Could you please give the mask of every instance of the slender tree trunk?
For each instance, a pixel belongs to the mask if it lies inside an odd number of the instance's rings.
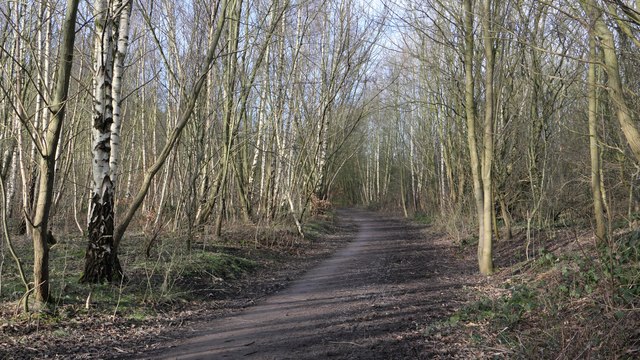
[[[28,175],[35,172],[29,165],[29,157],[24,142],[22,130],[22,124],[27,121],[27,117],[22,96],[23,96],[23,83],[24,71],[21,67],[13,65],[13,70],[15,78],[14,83],[15,89],[12,100],[15,105],[14,130],[17,140],[17,145],[22,193],[22,219],[19,233],[31,235],[31,226],[28,225],[31,222],[32,210],[33,189],[32,182],[33,177]],[[16,18],[13,20],[15,25],[14,32],[14,53],[17,58],[19,63],[24,63],[24,49],[22,42],[22,31],[25,31],[25,12],[26,4],[16,3],[14,11]]]
[[[231,158],[231,150],[235,137],[236,118],[240,115],[236,115],[237,110],[234,106],[235,89],[238,58],[237,54],[239,39],[239,30],[240,16],[242,9],[242,0],[238,1],[230,9],[230,15],[229,27],[227,33],[228,37],[225,81],[226,80],[224,95],[224,137],[223,150],[221,162],[222,169],[216,197],[220,196],[218,213],[216,218],[215,229],[215,234],[217,237],[221,236],[221,232],[225,209],[226,197],[229,192],[227,187]]]
[[[374,158],[375,164],[375,201],[379,203],[380,203],[380,167],[380,135],[381,134],[377,133],[375,142],[376,146]]]
[[[415,152],[414,125],[412,122],[410,125],[409,142],[410,168],[411,186],[412,202],[414,213],[418,211],[418,197],[416,181],[416,177]]]
[[[47,128],[43,152],[40,162],[40,182],[35,215],[33,221],[32,235],[34,250],[34,297],[36,302],[43,303],[49,301],[49,246],[53,239],[48,224],[51,205],[53,197],[53,191],[55,171],[55,158],[63,122],[68,94],[73,58],[73,50],[75,38],[75,26],[79,0],[68,0],[62,32],[62,42],[58,54],[58,72],[53,99],[48,110],[51,115],[51,119]]]
[[[8,187],[6,196],[7,204],[7,209],[6,215],[9,219],[12,215],[12,207],[14,196],[16,192],[17,173],[18,159],[18,153],[14,143],[14,148],[9,150],[9,153],[5,163],[7,167],[2,169],[8,172],[4,175],[8,178]]]
[[[400,197],[401,204],[403,211],[404,217],[408,219],[409,215],[407,208],[406,200],[405,179],[405,169],[403,165],[401,163],[400,168]]]
[[[247,196],[249,201],[253,203],[254,193],[254,188],[255,176],[258,163],[260,157],[264,158],[263,144],[265,117],[266,119],[266,94],[268,82],[268,76],[266,73],[265,75],[261,91],[258,112],[258,126],[256,134],[256,140],[254,152],[249,171],[248,188],[248,192]],[[267,48],[267,53],[270,51]]]
[[[513,236],[511,218],[511,216],[509,212],[508,206],[503,196],[502,195],[498,195],[498,199],[500,206],[501,212],[501,216],[504,222],[505,235],[506,239],[507,240],[511,240]]]
[[[594,210],[594,214],[596,222],[596,236],[599,241],[605,240],[606,233],[605,222],[605,217],[603,207],[603,198],[600,189],[601,182],[600,175],[600,154],[598,142],[597,125],[597,107],[598,101],[596,77],[596,63],[598,59],[596,51],[596,42],[594,36],[589,36],[589,50],[588,83],[588,112],[589,134],[589,144],[591,164],[591,182]]]
[[[480,176],[480,163],[477,150],[476,133],[476,120],[475,111],[473,62],[474,54],[473,27],[473,13],[472,0],[464,0],[464,20],[465,42],[464,54],[465,78],[465,109],[467,124],[467,139],[470,157],[470,161],[473,183],[473,188],[478,225],[478,256],[479,262],[483,255],[484,241],[484,210],[483,189]]]
[[[586,13],[591,15],[592,24],[594,33],[600,40],[604,61],[604,68],[608,76],[608,93],[615,107],[619,124],[636,161],[640,163],[640,134],[632,117],[632,113],[627,104],[621,79],[618,58],[616,52],[615,41],[612,33],[602,18],[602,12],[597,6],[595,0],[580,0],[582,6]]]
[[[495,60],[494,41],[492,27],[491,4],[491,0],[483,0],[482,29],[483,36],[486,67],[485,74],[485,111],[484,124],[483,147],[482,178],[484,207],[483,208],[483,240],[481,254],[479,261],[480,272],[485,275],[493,274],[492,245],[492,222],[494,209],[492,191],[493,191],[492,180],[493,152],[493,124],[494,104],[495,100],[494,95],[494,70]]]

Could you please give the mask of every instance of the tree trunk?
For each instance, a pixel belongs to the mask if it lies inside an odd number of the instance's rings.
[[[49,110],[51,117],[46,133],[45,144],[40,162],[40,184],[33,223],[32,235],[34,250],[34,297],[37,303],[43,303],[49,301],[49,243],[52,239],[51,232],[48,228],[49,215],[53,196],[56,154],[63,122],[68,94],[73,58],[73,50],[75,38],[75,26],[79,0],[68,0],[62,32],[62,41],[58,56],[58,71],[54,95]]]
[[[89,244],[86,251],[84,272],[80,280],[83,283],[101,283],[105,281],[111,282],[117,270],[121,270],[117,264],[116,253],[114,249],[113,239],[114,223],[114,211],[113,207],[114,201],[114,188],[109,176],[105,176],[100,190],[93,195],[90,205],[90,216],[88,230],[88,236]]]
[[[598,101],[597,96],[596,69],[597,55],[595,37],[589,36],[589,53],[588,80],[588,109],[589,143],[591,166],[591,183],[593,199],[594,213],[596,224],[596,238],[600,241],[605,240],[606,233],[605,222],[605,217],[603,207],[603,198],[600,189],[601,182],[600,177],[600,153],[598,145],[597,122],[597,107]]]
[[[585,12],[591,15],[594,34],[600,39],[604,60],[604,68],[608,76],[608,93],[616,109],[616,115],[622,131],[635,158],[636,162],[640,163],[640,133],[636,127],[629,108],[626,101],[623,87],[620,75],[620,71],[613,34],[603,19],[601,10],[597,8],[595,0],[580,0],[581,4]]]
[[[111,45],[115,48],[115,55],[113,61],[113,84],[111,97],[112,99],[112,111],[113,121],[110,128],[110,135],[111,151],[109,160],[110,174],[114,187],[118,185],[117,178],[119,174],[120,148],[121,112],[121,103],[122,81],[124,70],[124,60],[126,56],[129,43],[129,30],[131,10],[131,0],[120,0],[114,2],[112,8],[117,20],[114,24],[113,29],[113,36],[116,43]]]
[[[506,241],[507,240],[511,240],[513,236],[511,218],[507,203],[502,195],[498,195],[501,212],[501,216],[504,222],[505,234]]]
[[[485,275],[489,275],[493,273],[492,249],[492,232],[491,228],[494,208],[493,204],[492,187],[493,143],[493,128],[494,96],[494,65],[495,61],[494,42],[492,31],[491,16],[491,0],[483,0],[482,28],[486,66],[485,75],[485,111],[484,124],[482,174],[483,196],[484,205],[483,210],[483,235],[482,248],[480,252],[479,263],[480,272]]]
[[[85,267],[80,282],[87,283],[99,283],[112,280],[115,267],[115,254],[113,241],[114,219],[114,183],[111,177],[110,165],[111,159],[111,128],[113,124],[112,78],[113,74],[113,57],[114,49],[112,27],[118,27],[111,15],[107,0],[95,0],[95,21],[96,33],[94,45],[94,71],[93,86],[94,112],[92,122],[92,189],[89,207],[88,232],[88,245],[85,256]]]
[[[478,225],[478,259],[482,259],[482,250],[484,246],[484,220],[483,189],[480,176],[480,162],[478,157],[475,126],[476,122],[475,111],[473,63],[474,52],[473,29],[473,17],[472,0],[464,0],[464,20],[465,42],[464,55],[465,77],[465,111],[467,123],[467,139],[470,157],[470,161],[473,183],[473,188]]]

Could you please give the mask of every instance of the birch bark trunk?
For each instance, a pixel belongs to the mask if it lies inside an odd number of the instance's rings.
[[[130,17],[132,9],[130,0],[121,0],[114,2],[112,10],[117,19],[114,23],[113,28],[113,38],[117,43],[111,45],[115,47],[115,56],[113,60],[113,85],[111,91],[111,96],[113,121],[110,127],[110,134],[111,152],[109,160],[109,169],[111,180],[117,186],[117,178],[119,174],[120,150],[121,112],[121,102],[122,84],[124,69],[124,60],[126,56],[129,43],[129,35]]]
[[[114,242],[115,216],[115,194],[119,163],[120,133],[121,122],[120,107],[124,59],[128,44],[128,35],[131,1],[117,1],[109,6],[110,2],[106,0],[95,0],[95,11],[96,35],[94,43],[94,68],[93,87],[94,107],[92,137],[92,189],[89,209],[88,232],[88,246],[86,251],[84,272],[80,280],[84,283],[99,283],[119,278],[122,274]]]
[[[94,66],[93,89],[94,108],[92,134],[92,185],[88,225],[88,247],[86,251],[84,273],[79,281],[89,283],[99,283],[106,280],[111,282],[115,266],[115,253],[113,249],[114,211],[114,184],[110,175],[111,137],[111,128],[113,124],[112,82],[113,70],[113,20],[107,0],[96,0],[94,4],[96,35],[94,42]]]

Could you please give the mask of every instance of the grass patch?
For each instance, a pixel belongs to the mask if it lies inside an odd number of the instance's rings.
[[[200,252],[181,260],[184,262],[178,265],[185,276],[189,277],[196,276],[200,276],[205,274],[221,280],[235,279],[239,276],[245,273],[253,270],[257,267],[257,263],[251,260],[223,253],[218,253]]]
[[[213,292],[224,294],[224,283],[237,280],[278,257],[279,250],[256,249],[256,245],[275,242],[278,237],[275,231],[267,242],[262,238],[246,240],[249,232],[246,227],[240,232],[227,231],[223,238],[215,240],[200,233],[189,251],[185,237],[175,233],[172,237],[160,236],[147,259],[145,255],[145,238],[141,236],[131,236],[124,241],[119,255],[126,277],[121,283],[87,285],[78,283],[84,267],[84,255],[86,244],[84,238],[58,236],[58,244],[51,248],[50,271],[52,303],[46,309],[47,321],[59,322],[89,314],[93,316],[116,316],[135,321],[141,321],[155,315],[160,308],[190,301],[209,300]],[[20,312],[16,302],[24,295],[24,287],[18,277],[14,263],[5,259],[0,276],[0,317],[7,319],[15,317]],[[28,275],[33,262],[30,240],[25,236],[19,236],[15,242]],[[39,322],[46,321],[40,317]]]

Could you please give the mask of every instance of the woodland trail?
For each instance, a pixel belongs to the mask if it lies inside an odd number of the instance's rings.
[[[358,210],[343,210],[337,215],[345,222],[357,225],[358,232],[350,243],[295,281],[287,288],[264,299],[261,303],[207,323],[197,336],[183,339],[147,354],[145,358],[220,359],[418,359],[446,355],[447,351],[439,344],[429,344],[421,333],[430,323],[447,316],[459,301],[460,291],[472,270],[454,257],[450,247],[441,237],[425,238],[424,228],[396,219]]]

